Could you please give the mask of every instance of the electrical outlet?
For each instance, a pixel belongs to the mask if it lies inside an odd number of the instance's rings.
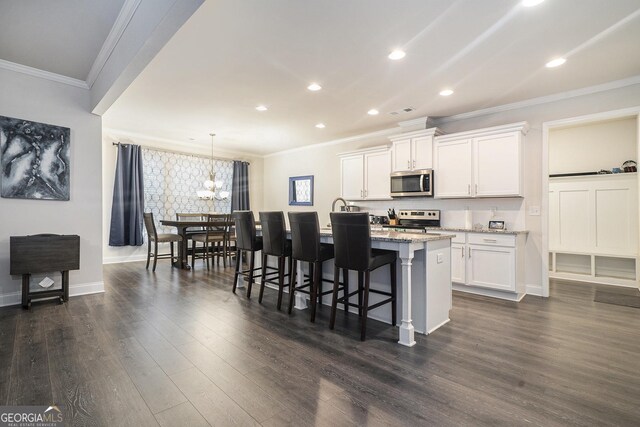
[[[442,253],[438,253],[437,256],[437,263],[439,264],[443,262],[443,255]]]
[[[530,206],[529,209],[529,215],[532,216],[540,216],[541,214],[540,206]]]

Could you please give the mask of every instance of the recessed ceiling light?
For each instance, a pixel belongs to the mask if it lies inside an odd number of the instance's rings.
[[[522,2],[521,4],[525,7],[532,7],[538,5],[544,1],[545,0],[522,0]]]
[[[379,113],[380,112],[376,109],[371,109],[366,113],[373,116],[374,115],[378,115]]]
[[[566,59],[561,57],[560,57],[552,60],[545,64],[547,68],[552,68],[557,67],[563,65],[566,61]]]
[[[315,83],[311,83],[307,88],[308,90],[313,91],[318,91],[322,89],[322,87],[318,84],[314,82]]]
[[[261,111],[267,111],[268,109],[267,107],[263,105],[260,105],[256,107],[256,110]]]
[[[442,96],[446,97],[451,95],[455,92],[453,90],[449,89],[445,89],[441,91],[438,93]]]
[[[406,54],[403,50],[397,49],[393,51],[388,55],[388,57],[389,59],[394,60],[399,60],[405,57],[407,55]]]
[[[325,124],[321,123],[319,123],[314,126],[317,128],[322,129],[326,127]]]

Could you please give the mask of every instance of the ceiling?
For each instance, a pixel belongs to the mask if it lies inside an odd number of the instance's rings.
[[[313,0],[210,0],[204,3],[175,35],[104,116],[104,126],[153,137],[206,145],[212,130],[217,133],[216,145],[222,148],[264,154],[392,127],[398,122],[424,116],[446,116],[586,87],[639,75],[640,3],[636,0],[547,0],[535,7],[525,9],[518,0],[404,0],[400,3],[386,0]],[[566,65],[552,69],[545,68],[544,63],[557,56],[567,57]],[[406,58],[393,62],[386,57],[397,46],[407,51]],[[316,93],[305,89],[310,82],[319,82],[324,89]],[[393,116],[388,113],[411,106],[414,112]],[[447,98],[437,95],[444,88],[451,88],[456,92]],[[254,109],[259,103],[267,106],[269,111],[259,112]],[[379,116],[366,115],[370,108],[378,108]],[[314,126],[319,122],[327,124],[323,130]]]
[[[90,70],[123,5],[124,0],[57,0],[53,1],[33,0],[21,0],[17,1],[3,0],[0,4],[0,59],[85,81]]]

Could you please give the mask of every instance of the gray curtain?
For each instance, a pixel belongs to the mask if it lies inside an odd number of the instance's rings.
[[[109,246],[139,246],[143,244],[143,222],[144,202],[143,169],[141,146],[129,144],[119,144],[118,148],[111,216]]]
[[[231,196],[231,211],[242,210],[250,210],[249,193],[249,187],[248,170],[249,162],[234,161],[233,168],[233,172]]]

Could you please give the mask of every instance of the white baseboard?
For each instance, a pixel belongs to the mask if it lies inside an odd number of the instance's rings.
[[[104,282],[100,281],[101,282],[96,282],[76,284],[70,284],[69,289],[69,296],[78,296],[99,293],[104,293]],[[0,307],[6,306],[17,305],[21,304],[21,299],[22,293],[20,291],[6,294],[0,296]]]
[[[146,254],[141,254],[143,255],[126,256],[112,257],[103,258],[103,264],[125,263],[132,262],[146,261]]]
[[[533,284],[527,284],[526,287],[526,294],[537,296],[543,296],[543,292],[542,287],[541,285]]]

